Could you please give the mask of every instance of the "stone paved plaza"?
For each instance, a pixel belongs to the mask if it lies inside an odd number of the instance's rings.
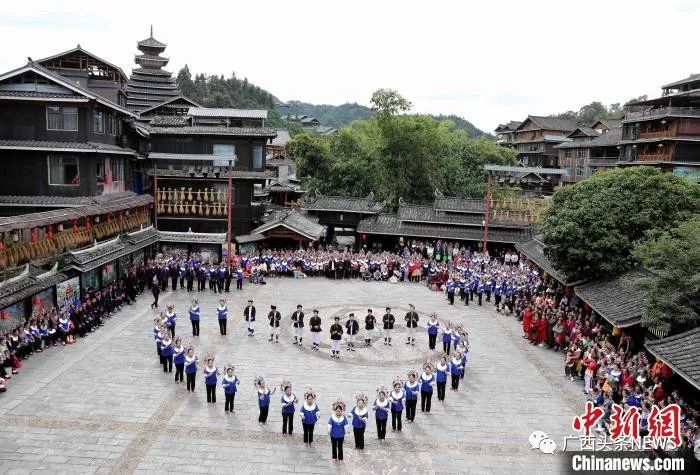
[[[202,310],[201,337],[193,340],[186,310],[191,296],[184,291],[162,293],[161,303],[174,302],[179,315],[177,333],[194,342],[198,353],[214,352],[219,366],[232,361],[241,380],[236,400],[236,415],[225,415],[223,392],[219,385],[217,405],[207,405],[202,377],[198,376],[196,394],[190,394],[159,366],[151,330],[154,311],[150,309],[150,293],[106,321],[106,325],[73,346],[51,349],[26,361],[19,375],[11,379],[7,393],[0,395],[0,473],[24,473],[39,470],[72,473],[157,473],[170,472],[271,473],[285,471],[313,473],[558,473],[558,457],[530,450],[527,439],[532,430],[543,430],[560,446],[582,401],[580,383],[570,383],[562,376],[562,355],[528,345],[515,319],[497,314],[491,305],[449,306],[441,293],[436,293],[419,284],[392,284],[318,279],[272,279],[267,286],[246,285],[243,291],[229,293],[229,336],[220,337],[214,311],[217,298],[208,291],[199,295]],[[470,333],[471,351],[466,376],[458,394],[448,390],[444,404],[434,398],[431,415],[418,413],[414,424],[405,425],[402,434],[388,432],[386,444],[378,445],[373,417],[368,425],[365,452],[354,451],[351,431],[346,439],[345,464],[330,464],[330,442],[324,429],[332,401],[341,395],[352,408],[352,393],[362,390],[373,396],[378,385],[390,385],[393,377],[419,365],[429,354],[425,329],[419,331],[416,348],[403,344],[403,328],[396,331],[392,351],[380,344],[349,357],[344,350],[340,361],[329,359],[327,324],[324,328],[322,352],[312,352],[308,332],[304,349],[292,346],[289,316],[299,302],[308,315],[315,306],[325,316],[353,311],[362,319],[369,307],[381,318],[385,306],[391,306],[400,323],[409,303],[414,303],[423,323],[430,312],[437,311],[442,319],[464,324]],[[272,386],[289,377],[299,398],[308,385],[316,390],[322,412],[313,447],[308,448],[302,443],[301,426],[296,418],[294,437],[282,437],[278,394],[273,398],[267,427],[259,427],[252,379],[260,373]],[[268,344],[266,317],[270,305],[275,303],[286,321],[279,345]],[[258,331],[254,338],[248,338],[241,312],[248,298],[253,298],[258,311]]]

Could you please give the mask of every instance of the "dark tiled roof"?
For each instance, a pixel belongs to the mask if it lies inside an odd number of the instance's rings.
[[[149,131],[151,135],[208,135],[231,136],[258,137],[274,138],[277,134],[275,129],[267,127],[261,127],[257,128],[251,127],[228,127],[206,126],[192,126],[188,127],[149,127]]]
[[[372,193],[367,197],[362,197],[323,196],[323,195],[310,198],[301,206],[306,210],[323,211],[352,212],[361,213],[374,214],[383,210],[386,204],[385,202],[380,202],[376,201]]]
[[[700,389],[700,359],[698,356],[698,350],[700,347],[700,327],[677,335],[654,341],[647,342],[645,346],[654,356],[665,363],[674,371],[695,387]]]
[[[207,107],[190,107],[188,111],[188,115],[194,117],[225,118],[237,118],[260,119],[266,119],[268,115],[268,110],[241,109],[229,108]]]
[[[0,232],[5,232],[17,229],[23,229],[57,223],[93,215],[102,214],[152,204],[154,198],[150,195],[135,195],[100,203],[91,204],[83,206],[74,207],[8,217],[0,217]]]
[[[613,279],[593,282],[575,288],[576,294],[594,310],[613,325],[622,328],[634,325],[641,321],[644,299],[641,291],[636,286],[640,279],[651,276],[649,272],[642,270],[634,270],[625,273]]]
[[[578,135],[582,134],[589,137],[598,137],[600,134],[595,130],[590,127],[584,125],[580,125],[569,134],[566,136],[571,137],[574,135]]]
[[[76,94],[33,91],[18,91],[0,90],[0,99],[9,98],[33,98],[56,99],[74,99],[83,97]],[[85,102],[87,102],[88,98],[84,98]]]
[[[528,116],[528,118],[543,129],[547,130],[566,131],[572,131],[578,126],[574,120],[551,117],[537,116]],[[521,127],[527,120],[526,118],[517,128]]]
[[[168,46],[167,45],[157,40],[151,36],[150,37],[144,40],[139,41],[137,44],[140,46],[155,48],[165,48]]]
[[[168,71],[160,69],[140,68],[134,68],[136,69],[132,69],[132,73],[139,74],[143,74],[159,76],[166,76],[171,77],[172,73]]]
[[[169,62],[169,58],[164,57],[157,55],[146,54],[142,54],[140,55],[136,55],[135,58],[137,60],[142,60],[155,61],[165,63]]]
[[[137,151],[115,145],[93,142],[74,142],[52,141],[20,140],[0,140],[0,149],[34,150],[41,151],[68,151],[84,153],[109,153],[135,155]]]
[[[544,252],[544,244],[537,239],[531,239],[530,241],[515,244],[516,249],[524,254],[527,258],[538,266],[545,272],[563,284],[570,286],[581,282],[582,281],[573,282],[569,282],[565,275],[554,268],[554,266]]]
[[[601,119],[597,121],[592,125],[594,125],[599,122],[606,126],[610,129],[614,129],[621,126],[622,122],[622,121],[621,117],[620,119]]]
[[[248,234],[246,235],[239,235],[235,237],[235,241],[241,244],[261,241],[265,239],[265,236],[261,234]]]
[[[226,242],[226,233],[206,233],[184,232],[178,232],[158,231],[160,241],[168,242],[187,243],[208,243],[221,244]]]
[[[98,267],[130,254],[147,246],[153,244],[159,240],[158,232],[151,227],[141,231],[128,234],[124,237],[119,237],[115,239],[101,243],[99,243],[95,246],[76,251],[72,251],[67,254],[64,262],[67,268],[74,268],[82,272],[97,268]]]
[[[687,78],[670,83],[663,86],[662,85],[662,89],[672,88],[680,86],[687,83],[698,81],[700,81],[700,74],[690,74]]]
[[[132,232],[124,235],[125,240],[130,244],[135,245],[143,243],[143,242],[157,240],[159,236],[158,231],[152,226],[147,227],[147,228]]]
[[[185,126],[189,125],[189,121],[188,117],[184,116],[155,116],[150,122],[150,126],[167,127],[178,127]]]
[[[5,287],[0,288],[0,308],[6,307],[31,296],[64,281],[68,278],[65,274],[57,273],[42,278],[32,277],[26,277]]]
[[[380,214],[364,218],[357,226],[357,233],[417,237],[424,238],[478,241],[483,240],[483,230],[479,227],[453,226],[436,224],[403,222],[394,214]],[[530,237],[526,230],[493,229],[489,231],[489,241],[495,242],[512,243],[524,241]]]
[[[554,146],[556,149],[579,148],[586,148],[599,147],[614,146],[622,140],[622,127],[617,127],[609,130],[605,133],[601,134],[589,141],[583,142],[569,142]]]
[[[485,204],[483,199],[477,199],[453,197],[436,196],[434,203],[434,208],[437,210],[468,213],[485,213]]]
[[[70,251],[68,256],[68,261],[77,265],[81,266],[101,257],[110,255],[118,252],[125,248],[125,244],[118,238],[112,240],[79,250]]]
[[[325,227],[319,224],[317,218],[310,216],[305,213],[298,210],[278,210],[273,213],[265,223],[251,231],[250,234],[263,234],[267,231],[281,226],[289,229],[312,240],[316,240],[325,234]]]
[[[128,191],[89,197],[71,197],[49,196],[4,195],[0,197],[0,205],[4,204],[8,205],[45,206],[69,207],[82,206],[94,204],[104,204],[109,202],[126,198],[138,196],[133,192]]]
[[[398,218],[403,222],[417,222],[452,225],[461,225],[482,226],[485,217],[485,213],[474,214],[460,213],[452,213],[448,214],[436,211],[433,206],[415,205],[400,203],[398,210]],[[527,223],[518,223],[514,221],[507,221],[504,219],[492,220],[489,223],[490,226],[523,228],[527,227]]]
[[[198,106],[198,104],[192,100],[183,95],[179,95],[163,102],[152,105],[140,112],[142,118],[146,114],[158,108],[173,105],[184,110],[185,104],[173,104],[178,102],[183,103],[181,102],[187,103],[187,107],[194,105],[194,106]]]

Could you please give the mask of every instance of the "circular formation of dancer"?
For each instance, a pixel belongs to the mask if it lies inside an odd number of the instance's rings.
[[[439,320],[437,314],[432,313],[426,323],[429,350],[436,350],[438,335],[442,335],[443,351],[436,362],[426,360],[420,372],[412,369],[407,371],[405,379],[399,376],[395,377],[390,388],[380,385],[372,402],[364,391],[354,394],[354,406],[348,411],[345,402],[339,398],[332,403],[327,421],[327,432],[331,440],[333,462],[343,461],[343,445],[348,426],[352,429],[356,449],[363,450],[365,445],[365,430],[373,412],[379,443],[384,443],[389,418],[392,432],[402,432],[402,422],[414,423],[419,398],[422,413],[427,414],[431,412],[433,393],[436,389],[438,401],[444,402],[448,377],[451,382],[451,390],[458,391],[460,382],[464,377],[469,347],[468,334],[462,326]],[[191,342],[183,343],[181,337],[175,335],[177,315],[171,303],[154,320],[153,332],[158,355],[164,372],[172,374],[175,365],[175,383],[181,383],[186,376],[187,392],[195,392],[197,373],[202,375],[206,389],[207,403],[216,404],[217,386],[222,386],[225,399],[224,411],[228,414],[235,414],[234,403],[240,382],[233,364],[228,363],[219,369],[212,354],[202,354],[202,369],[198,369],[200,358]],[[299,417],[303,431],[303,442],[308,445],[313,444],[314,431],[323,411],[318,405],[316,392],[310,388],[305,389],[301,402],[295,395],[291,381],[286,379],[279,384],[283,435],[293,435],[295,416]],[[346,351],[353,352],[362,326],[353,313],[349,313],[345,325],[340,325],[340,316],[336,316],[328,331],[332,358],[340,359],[342,338],[345,334]],[[369,308],[364,321],[364,343],[368,348],[375,336],[386,345],[391,345],[396,318],[389,307],[379,321]],[[270,389],[262,376],[257,376],[253,383],[259,411],[258,422],[261,426],[267,424],[269,409],[277,387]],[[289,318],[295,346],[303,346],[305,316],[302,305],[298,305]],[[413,305],[409,303],[409,310],[404,317],[407,333],[405,345],[415,346],[417,330],[420,318]],[[314,309],[308,322],[313,351],[318,351],[321,345],[322,323],[318,310]],[[270,332],[268,342],[279,343],[279,330],[284,318],[273,304],[268,315]],[[249,300],[243,314],[249,336],[254,337],[256,312],[253,300]],[[193,299],[189,310],[193,337],[198,337],[201,312],[197,299]],[[220,334],[225,337],[228,314],[226,299],[221,298],[216,311]],[[376,336],[374,326],[381,326]]]

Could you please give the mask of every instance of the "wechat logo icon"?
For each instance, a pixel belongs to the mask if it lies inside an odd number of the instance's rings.
[[[549,454],[553,454],[556,448],[556,443],[551,439],[542,431],[535,431],[529,435],[528,442],[532,449],[539,449],[542,453]]]

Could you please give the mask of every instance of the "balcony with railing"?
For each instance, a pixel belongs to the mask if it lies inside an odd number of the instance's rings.
[[[671,130],[661,130],[663,131],[643,132],[639,132],[638,137],[640,139],[653,139],[660,138],[671,137],[675,136],[675,131]]]
[[[669,152],[665,153],[645,154],[637,154],[635,161],[642,162],[667,162],[672,160],[672,154]]]

